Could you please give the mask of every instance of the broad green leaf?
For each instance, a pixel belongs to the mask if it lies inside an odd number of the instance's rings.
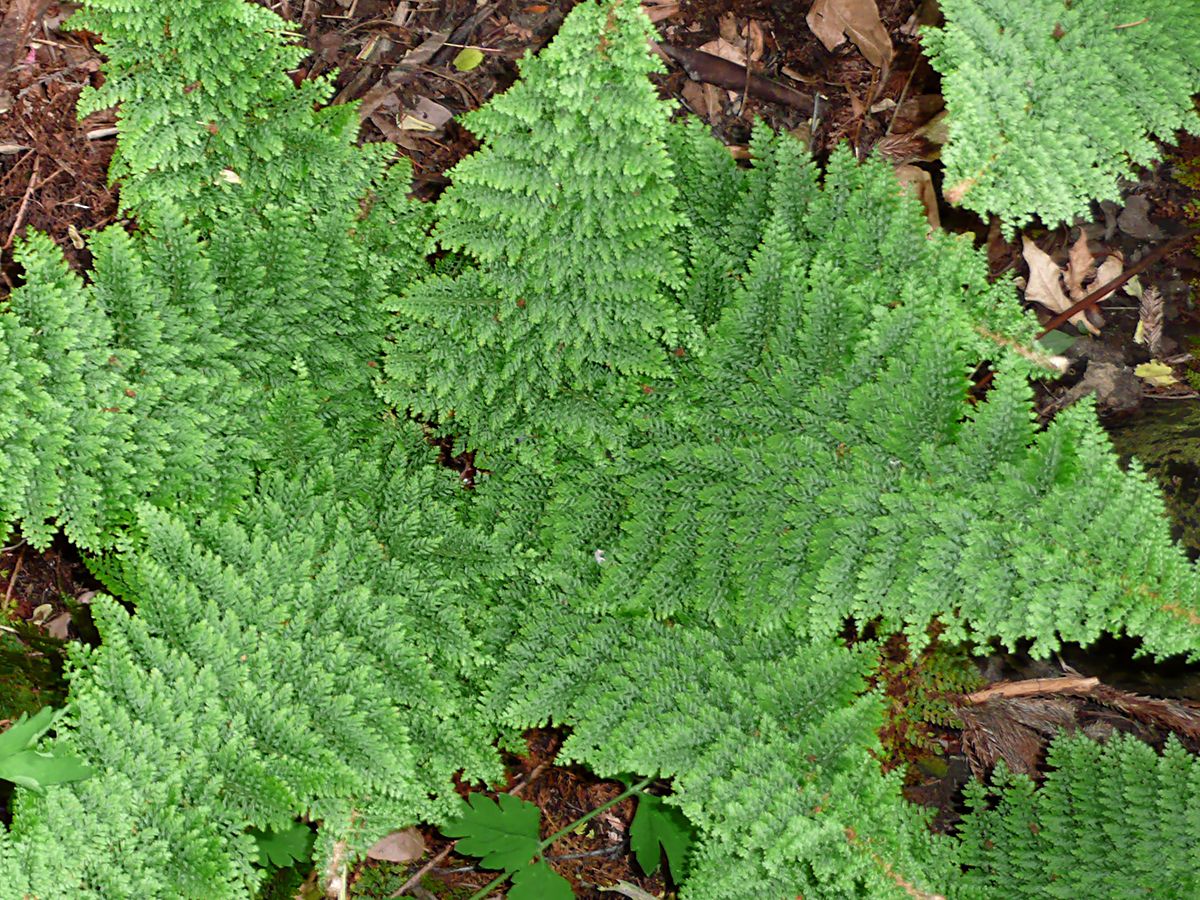
[[[460,51],[456,56],[453,61],[454,66],[460,71],[466,72],[471,70],[478,66],[484,58],[483,52],[477,48],[467,47]]]
[[[33,750],[25,750],[0,758],[0,779],[7,780],[40,794],[44,792],[44,786],[85,779],[94,774],[94,770],[72,756],[38,752]]]
[[[508,900],[571,900],[575,896],[568,881],[552,869],[542,860],[535,864],[518,870],[512,875],[512,886],[507,894]]]
[[[1037,343],[1047,352],[1053,355],[1063,355],[1078,339],[1079,335],[1070,335],[1056,329],[1037,339]]]
[[[536,805],[507,794],[499,795],[499,803],[477,793],[463,801],[460,818],[441,829],[445,835],[459,838],[457,852],[480,857],[482,866],[491,869],[503,869],[510,872],[527,866],[538,850],[540,810]]]
[[[282,869],[297,861],[305,860],[310,856],[314,839],[314,833],[304,823],[296,823],[288,828],[277,831],[264,831],[254,828],[247,829],[256,840],[258,852],[258,864],[264,867],[272,865]]]
[[[19,719],[0,735],[0,758],[32,748],[52,725],[56,713],[51,707],[43,707],[30,719],[23,713]]]
[[[686,870],[686,861],[695,830],[682,812],[653,795],[641,794],[638,798],[638,807],[630,829],[630,845],[642,870],[648,875],[657,870],[660,863],[660,847],[665,850],[672,877],[677,882],[681,881]]]

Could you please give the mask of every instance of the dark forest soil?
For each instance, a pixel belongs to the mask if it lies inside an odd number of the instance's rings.
[[[674,62],[657,83],[688,114],[703,117],[736,156],[744,157],[753,122],[760,118],[805,140],[819,159],[844,140],[862,157],[874,149],[897,163],[916,163],[940,183],[937,149],[922,129],[942,111],[937,77],[920,55],[916,26],[930,4],[914,0],[879,0],[878,7],[897,54],[885,70],[874,67],[850,42],[828,51],[806,26],[808,0],[651,0],[646,4],[667,46],[714,51],[803,96],[799,103],[768,102],[747,91],[699,84]],[[546,45],[575,1],[499,0],[256,0],[293,22],[311,53],[291,75],[298,81],[337,70],[335,103],[361,101],[362,141],[390,141],[415,164],[414,195],[433,200],[448,182],[445,172],[477,146],[456,120],[514,82],[519,58]],[[112,110],[78,121],[73,110],[81,88],[100,79],[96,36],[61,30],[76,4],[12,0],[0,20],[0,299],[21,279],[10,248],[27,227],[48,232],[80,272],[91,263],[82,234],[118,220],[117,193],[105,180],[115,132]],[[914,662],[896,639],[888,643],[880,678],[895,707],[883,732],[885,765],[907,765],[910,798],[937,809],[936,828],[953,828],[961,783],[971,771],[962,733],[944,696],[973,684],[1048,675],[1048,670],[1019,654],[995,654],[973,663],[935,649]],[[86,605],[97,586],[72,548],[63,539],[38,554],[16,536],[0,552],[0,729],[9,716],[64,700],[61,672],[64,640],[95,640]],[[1110,640],[1097,647],[1064,649],[1063,661],[1114,686],[1106,704],[1087,698],[1056,698],[1055,711],[1087,729],[1133,731],[1155,744],[1186,718],[1181,707],[1139,705],[1127,696],[1175,697],[1184,705],[1200,697],[1200,682],[1193,667],[1133,665],[1133,643]],[[1097,253],[1120,251],[1129,265],[1200,220],[1200,139],[1187,139],[1127,192],[1147,199],[1149,228],[1117,225],[1117,209],[1098,210],[1089,231]],[[628,852],[628,828],[635,806],[628,800],[551,847],[549,857],[582,898],[611,897],[599,888],[623,881],[660,897],[671,892],[661,875],[645,878]],[[509,758],[509,784],[542,810],[545,836],[612,798],[623,788],[574,767],[553,765],[564,734],[540,729],[526,735],[530,752]],[[426,854],[412,864],[364,862],[353,877],[351,896],[387,897],[424,865],[433,863],[414,895],[464,898],[492,878],[469,858],[441,854],[450,841],[423,827]],[[1167,297],[1167,336],[1180,373],[1200,365],[1185,358],[1200,330],[1195,304],[1200,265],[1195,243],[1168,256],[1141,278]],[[993,276],[1024,272],[1019,241],[1004,242],[995,227],[938,202],[943,228],[970,232],[987,248]],[[1130,367],[1149,358],[1131,339],[1138,319],[1136,299],[1106,300],[1108,322],[1102,340]],[[1142,406],[1196,402],[1190,384],[1165,388],[1142,387]],[[1061,261],[1078,230],[1026,232]],[[940,708],[939,722],[914,722],[907,712],[917,698]],[[484,61],[465,72],[452,63],[464,45],[481,48]],[[1070,386],[1070,379],[1041,388],[1043,406],[1051,411]],[[1036,766],[1044,739],[1011,750]],[[471,465],[445,452],[446,464]],[[1195,750],[1197,735],[1183,735]]]

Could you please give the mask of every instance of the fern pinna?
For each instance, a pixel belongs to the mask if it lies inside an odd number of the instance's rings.
[[[1200,579],[1170,537],[1158,496],[1136,465],[1122,473],[1089,407],[1081,404],[1038,431],[1026,377],[1039,366],[1034,328],[966,241],[927,230],[885,166],[837,153],[822,174],[793,139],[758,128],[745,169],[698,125],[673,121],[647,82],[649,24],[631,2],[579,3],[543,57],[524,63],[525,81],[472,118],[485,143],[433,209],[404,199],[408,165],[353,146],[347,111],[312,113],[309,92],[268,76],[287,61],[278,20],[230,0],[158,6],[91,0],[85,22],[105,33],[126,129],[120,157],[140,229],[92,235],[96,266],[85,285],[37,235],[22,245],[26,280],[0,313],[3,446],[0,507],[38,545],[60,528],[87,551],[114,596],[95,601],[102,646],[74,654],[69,711],[54,740],[98,774],[19,797],[10,831],[0,834],[0,898],[249,897],[262,881],[253,834],[316,823],[318,863],[327,888],[343,889],[351,860],[387,830],[451,817],[455,775],[490,782],[500,774],[496,737],[551,720],[572,729],[564,754],[605,774],[663,775],[700,837],[681,875],[685,897],[1057,895],[1051,862],[1075,859],[1093,815],[1062,827],[1068,791],[1137,782],[1139,835],[1194,854],[1200,835],[1194,816],[1153,817],[1150,796],[1193,796],[1193,764],[1180,751],[1062,741],[1051,758],[1060,772],[1043,793],[999,774],[957,837],[934,836],[879,763],[883,697],[869,686],[879,645],[841,640],[847,620],[921,644],[936,618],[946,641],[1032,641],[1037,654],[1113,631],[1140,636],[1147,653],[1200,655]],[[472,491],[463,491],[425,442],[428,431],[459,435],[489,460]],[[987,358],[997,375],[986,402],[967,401],[968,371]],[[1169,894],[1173,872],[1140,865],[1129,883]],[[224,115],[216,144],[197,110]],[[322,192],[295,186],[305,166]]]

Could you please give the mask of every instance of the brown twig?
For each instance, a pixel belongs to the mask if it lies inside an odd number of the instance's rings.
[[[707,52],[664,43],[652,45],[682,67],[689,77],[698,82],[710,83],[734,92],[745,90],[748,95],[764,100],[794,107],[809,115],[813,109],[813,98],[800,92],[752,73],[747,68]]]
[[[983,337],[1001,346],[1008,347],[1024,358],[1045,369],[1056,372],[1060,375],[1066,370],[1068,364],[1064,358],[1045,354],[1025,346],[1013,339],[980,326],[975,326],[974,330]]]
[[[299,23],[302,29],[306,29],[315,22],[317,11],[317,7],[316,0],[304,0]]]
[[[36,157],[33,166],[29,182],[11,229],[3,246],[4,250],[10,248],[22,224],[31,198],[37,186],[37,179],[40,163],[40,157]]]
[[[17,66],[21,54],[29,41],[31,35],[41,22],[42,16],[49,4],[50,0],[16,0],[5,5],[6,9],[0,16],[0,73],[4,73]]]
[[[490,3],[481,7],[453,31],[429,61],[430,66],[438,66],[447,63],[456,55],[456,44],[460,46],[468,43],[468,38],[472,35],[476,28],[489,18],[495,10],[495,3]]]
[[[7,611],[10,605],[15,584],[21,568],[25,551],[25,546],[21,546],[5,593],[4,608]]]
[[[418,885],[425,876],[447,858],[457,845],[457,840],[450,843],[391,894],[389,898],[400,897]],[[548,767],[548,763],[542,763],[533,769],[525,780],[515,785],[507,793],[512,796],[519,796],[520,792],[530,785]]]
[[[1093,306],[1102,299],[1125,284],[1131,279],[1200,234],[1200,228],[1194,228],[1178,236],[1149,254],[1124,272],[1121,276],[1094,290],[1067,309],[1051,318],[1038,336],[1039,339],[1052,331],[1076,314]]]
[[[978,704],[997,697],[1018,697],[1057,693],[1088,694],[1100,684],[1098,677],[1069,676],[1067,677],[1030,679],[1016,682],[1002,682],[964,696],[965,700],[973,704]]]

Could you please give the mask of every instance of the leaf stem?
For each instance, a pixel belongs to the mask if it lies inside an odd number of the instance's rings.
[[[559,839],[603,812],[632,796],[639,793],[655,779],[652,775],[629,787],[613,799],[594,809],[543,840],[538,844],[535,860],[542,858],[543,852]],[[469,900],[484,900],[490,891],[509,878],[512,872],[504,871],[490,882],[470,897]]]

